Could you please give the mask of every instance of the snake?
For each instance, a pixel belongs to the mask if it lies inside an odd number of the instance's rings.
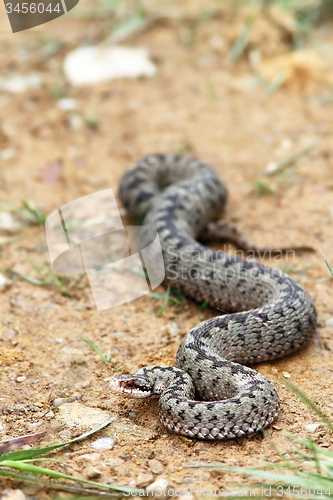
[[[218,219],[226,204],[228,190],[213,168],[198,159],[180,155],[155,153],[138,160],[122,177],[119,186],[119,196],[127,211],[135,218],[143,220],[143,226],[151,238],[158,233],[164,263],[166,284],[198,302],[202,302],[221,313],[194,326],[183,339],[176,355],[175,366],[149,366],[141,368],[134,374],[116,374],[111,378],[110,390],[135,399],[159,395],[158,415],[162,424],[173,433],[204,440],[221,440],[247,436],[263,430],[277,418],[280,406],[278,392],[270,381],[250,366],[255,364],[281,358],[302,348],[312,336],[316,326],[316,310],[311,296],[293,279],[280,269],[263,266],[252,254],[249,259],[244,251],[251,247],[258,255],[260,248],[250,244],[234,224]],[[230,241],[243,250],[240,256],[207,247],[207,243],[213,241]]]

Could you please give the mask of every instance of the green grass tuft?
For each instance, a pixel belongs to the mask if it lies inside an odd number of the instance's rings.
[[[74,290],[81,290],[86,287],[80,283],[86,275],[86,273],[82,273],[78,278],[74,279],[68,276],[57,276],[50,265],[46,263],[41,266],[38,265],[26,255],[26,259],[40,279],[38,279],[17,271],[11,270],[11,274],[16,276],[29,283],[38,286],[54,286],[64,297],[70,297]]]
[[[159,294],[151,292],[152,293],[148,294],[156,300],[163,300],[163,302],[162,306],[157,314],[157,317],[161,317],[163,314],[169,303],[181,306],[185,305],[183,301],[176,297],[174,296],[176,295],[181,298],[183,297],[183,294],[182,294],[176,290],[172,290],[169,284],[164,295]],[[171,294],[171,290],[173,294],[172,296]]]
[[[31,482],[54,490],[67,491],[80,494],[84,493],[93,494],[95,498],[101,497],[106,498],[115,498],[115,495],[119,496],[141,494],[143,490],[100,483],[69,475],[47,468],[36,465],[32,462],[38,461],[42,455],[46,455],[55,450],[60,449],[84,439],[99,431],[111,423],[113,419],[112,418],[95,428],[70,441],[36,449],[13,451],[0,455],[0,476],[11,478],[23,482]],[[10,448],[21,446],[25,443],[19,441],[31,442],[33,436],[26,436],[22,438],[16,438],[7,443]],[[54,479],[51,481],[45,480],[44,477]],[[43,460],[51,461],[53,459],[47,458]],[[106,497],[108,491],[111,493]],[[38,434],[35,438],[38,439]]]
[[[105,364],[107,364],[111,362],[111,353],[110,349],[105,356],[102,352],[93,342],[82,337],[79,337],[79,338],[92,348],[101,358]],[[117,367],[115,362],[112,361],[113,368],[117,371],[119,371],[124,367]]]

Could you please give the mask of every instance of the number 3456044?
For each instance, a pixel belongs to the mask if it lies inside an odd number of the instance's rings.
[[[26,2],[22,3],[18,3],[13,7],[12,3],[5,3],[6,9],[7,14],[14,13],[14,12],[23,14],[28,13],[42,13],[47,12],[51,13],[54,12],[61,13],[63,9],[61,8],[59,3],[53,6],[51,3],[47,6],[42,3],[29,3]]]

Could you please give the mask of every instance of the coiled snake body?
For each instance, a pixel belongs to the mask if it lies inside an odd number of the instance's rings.
[[[114,375],[110,385],[113,391],[137,398],[160,394],[159,415],[161,422],[171,431],[191,437],[214,440],[248,435],[266,427],[278,416],[279,398],[274,386],[263,376],[245,365],[271,360],[285,356],[301,348],[312,334],[316,323],[316,313],[311,297],[292,279],[279,270],[266,267],[253,260],[240,259],[220,251],[209,249],[197,241],[209,241],[215,238],[232,240],[245,249],[247,244],[236,228],[216,219],[225,204],[227,196],[226,188],[217,175],[209,166],[195,159],[172,155],[155,154],[138,161],[121,179],[119,196],[131,215],[143,217],[145,230],[158,233],[163,253],[167,283],[195,300],[209,302],[209,306],[229,312],[200,323],[188,332],[180,346],[176,358],[176,367],[152,366],[140,369],[134,375]]]

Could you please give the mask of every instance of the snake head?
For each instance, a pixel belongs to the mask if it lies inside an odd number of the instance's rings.
[[[152,396],[154,393],[154,389],[149,381],[147,377],[141,375],[133,374],[117,374],[113,376],[110,382],[110,387],[112,392],[120,393],[126,396],[134,398],[144,398]]]

